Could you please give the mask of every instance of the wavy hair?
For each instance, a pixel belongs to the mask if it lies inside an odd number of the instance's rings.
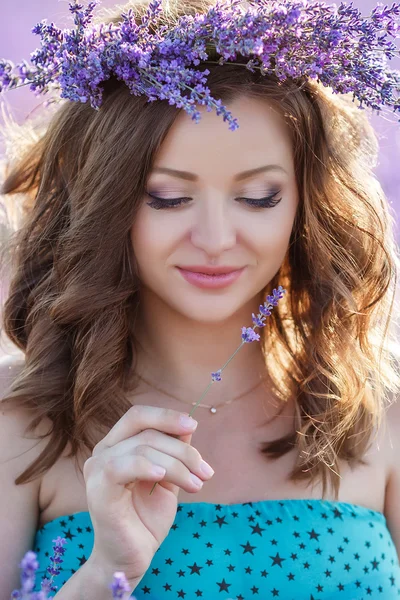
[[[181,110],[165,101],[147,102],[147,97],[131,95],[125,85],[113,78],[104,83],[104,103],[98,112],[86,104],[63,101],[19,160],[10,162],[1,188],[5,199],[24,198],[22,216],[6,247],[12,259],[9,291],[4,304],[3,325],[6,335],[25,355],[24,367],[3,400],[3,405],[22,406],[34,411],[28,431],[32,432],[45,417],[51,421],[46,448],[15,481],[18,485],[44,474],[68,447],[70,457],[77,457],[80,448],[92,450],[101,427],[111,428],[130,406],[126,393],[134,388],[136,350],[134,324],[138,306],[139,281],[129,234],[157,151]],[[365,112],[359,109],[348,95],[339,95],[309,79],[279,81],[274,75],[262,76],[236,64],[208,64],[208,84],[214,97],[228,103],[241,95],[263,99],[285,118],[293,143],[296,177],[300,200],[285,262],[264,290],[265,296],[280,284],[288,291],[262,329],[261,342],[274,393],[283,401],[295,398],[296,414],[292,434],[260,445],[260,450],[271,461],[297,447],[297,459],[289,478],[321,483],[324,497],[330,487],[338,498],[341,460],[353,465],[364,462],[364,456],[382,420],[383,412],[400,386],[394,312],[399,255],[394,236],[394,220],[382,189],[373,172],[378,153],[377,138]],[[164,2],[164,16],[159,25],[172,22],[181,15],[205,12],[215,2],[195,0]],[[143,0],[103,11],[99,19],[118,22],[122,9],[134,8],[138,25],[148,2]]]

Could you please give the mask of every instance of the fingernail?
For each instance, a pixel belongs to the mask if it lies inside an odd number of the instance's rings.
[[[183,427],[190,429],[197,427],[198,422],[191,417],[187,415],[181,415],[180,418],[180,422]]]
[[[200,467],[201,471],[207,476],[210,476],[214,474],[214,470],[212,468],[208,463],[203,460],[201,461]]]
[[[203,481],[195,475],[192,472],[190,475],[191,479],[195,486],[199,488],[200,487],[203,485]]]

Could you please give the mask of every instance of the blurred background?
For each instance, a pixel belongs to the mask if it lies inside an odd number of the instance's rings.
[[[31,33],[32,26],[46,18],[49,24],[52,20],[58,27],[72,27],[72,22],[68,8],[68,0],[19,0],[12,2],[2,2],[1,11],[2,32],[0,38],[0,57],[10,59],[15,63],[24,59],[28,60],[30,55],[39,45],[39,37]],[[393,114],[390,121],[385,116],[371,115],[371,121],[377,132],[380,146],[380,158],[375,171],[387,196],[392,211],[396,219],[396,238],[400,241],[400,123],[396,123],[396,119]],[[35,114],[35,109],[44,99],[35,97],[29,90],[24,88],[8,92],[0,103],[6,106],[18,123],[22,123],[29,114]],[[353,5],[361,10],[363,16],[368,15],[378,2],[371,0],[354,0]],[[1,333],[0,338],[0,357],[7,353],[13,353],[17,350]],[[7,280],[0,281],[0,310],[7,293]],[[389,63],[392,68],[400,69],[400,59],[397,58]],[[100,6],[107,7],[117,4],[112,0],[103,0]],[[4,148],[0,141],[0,155]],[[3,216],[0,211],[0,227]],[[392,5],[388,1],[383,4]],[[123,0],[118,4],[125,4]],[[0,112],[0,123],[2,118]]]

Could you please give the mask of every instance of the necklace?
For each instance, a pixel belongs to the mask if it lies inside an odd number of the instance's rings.
[[[261,384],[263,380],[261,380],[251,388],[238,396],[220,404],[217,407],[199,403],[198,406],[206,408],[213,414],[216,414],[218,408],[222,407],[242,398],[257,388]],[[182,400],[174,395],[167,392],[156,386],[141,376],[137,375],[138,378],[151,387],[165,395],[175,399],[183,403],[188,404],[188,403]],[[192,402],[191,405],[196,405],[196,402]]]

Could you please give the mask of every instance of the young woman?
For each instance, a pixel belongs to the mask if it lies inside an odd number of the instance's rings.
[[[136,599],[217,598],[352,599],[397,597],[400,589],[400,469],[399,465],[400,409],[394,401],[399,388],[398,351],[390,346],[394,319],[393,302],[398,257],[388,203],[372,171],[377,150],[375,135],[364,113],[348,100],[309,80],[302,87],[235,66],[208,64],[210,90],[227,104],[241,126],[233,133],[216,113],[202,109],[198,125],[177,107],[131,95],[124,84],[112,79],[105,86],[104,106],[97,112],[87,104],[67,102],[56,111],[45,132],[3,182],[3,194],[21,193],[26,197],[25,218],[16,237],[11,286],[4,307],[4,328],[23,355],[3,360],[0,430],[1,478],[1,513],[0,596],[6,598],[18,584],[18,562],[28,549],[36,551],[43,576],[57,535],[67,541],[60,575],[55,578],[57,600],[107,599],[113,572],[124,570]],[[280,284],[286,291],[260,331],[261,341],[245,345],[196,409],[193,420],[186,420],[213,372],[220,368],[238,347],[242,326],[251,326],[251,315]],[[179,15],[207,9],[190,2],[180,6]]]

